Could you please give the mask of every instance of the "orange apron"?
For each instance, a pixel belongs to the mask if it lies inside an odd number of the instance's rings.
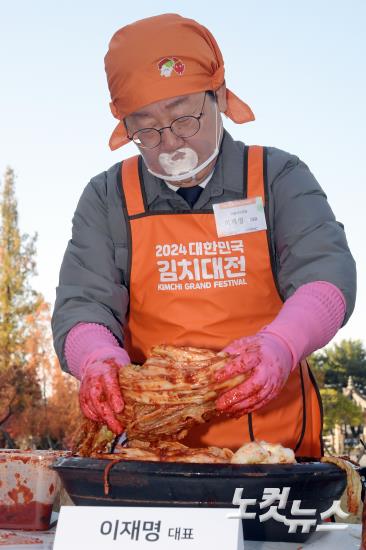
[[[129,233],[130,279],[130,305],[125,333],[125,346],[133,362],[143,363],[153,345],[166,343],[178,346],[192,346],[220,350],[237,338],[254,334],[276,317],[283,304],[276,287],[271,265],[271,258],[266,230],[218,238],[212,209],[196,211],[148,211],[143,188],[139,175],[138,156],[122,162],[122,194]],[[192,446],[214,445],[236,449],[246,442],[256,439],[281,444],[295,450],[297,456],[321,457],[322,453],[322,417],[320,396],[307,363],[303,361],[292,373],[280,395],[260,410],[236,419],[222,417],[192,429],[183,443]],[[265,156],[263,147],[251,146],[247,150],[243,188],[243,198],[262,197],[264,205],[266,199],[264,176]]]

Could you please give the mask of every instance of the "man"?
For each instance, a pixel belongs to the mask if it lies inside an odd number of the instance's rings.
[[[112,38],[105,60],[113,116],[120,120],[109,142],[113,150],[132,140],[137,146],[139,155],[114,166],[92,179],[82,194],[73,221],[73,233],[62,264],[53,321],[55,348],[63,368],[81,379],[80,403],[86,417],[105,422],[118,434],[122,429],[117,417],[124,404],[118,384],[118,369],[130,362],[143,362],[152,346],[162,343],[209,348],[228,352],[233,355],[217,376],[223,379],[244,371],[247,375],[245,382],[219,397],[216,408],[228,414],[192,430],[185,442],[193,446],[216,445],[236,448],[248,441],[258,438],[292,447],[297,455],[318,457],[322,456],[320,395],[304,358],[329,342],[353,311],[355,296],[355,266],[341,225],[336,222],[325,195],[305,164],[294,156],[274,148],[250,147],[234,141],[223,128],[221,112],[239,124],[255,119],[250,108],[225,86],[223,58],[212,33],[196,22],[171,13],[142,20],[119,30]]]

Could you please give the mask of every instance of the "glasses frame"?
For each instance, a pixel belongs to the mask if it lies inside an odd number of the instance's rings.
[[[169,129],[177,137],[184,139],[190,137],[192,137],[198,133],[201,127],[200,119],[204,113],[204,109],[207,92],[206,90],[205,92],[202,107],[199,116],[190,115],[186,115],[178,117],[172,121],[170,125],[163,127],[159,129],[155,128],[143,128],[136,131],[130,137],[127,132],[127,138],[135,143],[139,147],[146,149],[153,149],[157,147],[161,144],[162,138],[162,134],[164,130]],[[182,119],[189,119],[187,118],[195,119],[198,123],[198,127],[196,131],[192,134],[188,136],[180,136],[174,132],[173,125],[178,121]],[[135,141],[135,136],[141,132],[147,131],[148,130],[152,130],[159,133],[159,141],[156,145],[149,147]]]

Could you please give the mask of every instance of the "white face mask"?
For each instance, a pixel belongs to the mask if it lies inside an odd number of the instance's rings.
[[[177,182],[192,178],[211,163],[217,156],[219,152],[219,145],[223,126],[220,119],[220,131],[218,136],[217,111],[217,104],[215,101],[216,118],[215,131],[216,135],[215,144],[215,148],[212,154],[202,163],[198,166],[198,155],[191,147],[183,147],[178,149],[172,153],[161,153],[158,158],[160,164],[166,173],[165,175],[151,170],[147,165],[148,171],[153,175],[168,182]]]
[[[192,170],[197,167],[198,163],[198,156],[196,152],[192,149],[188,147],[183,147],[178,149],[172,153],[161,153],[158,159],[160,164],[168,176],[178,176],[186,173]]]

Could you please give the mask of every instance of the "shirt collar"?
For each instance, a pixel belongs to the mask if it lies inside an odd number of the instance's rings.
[[[213,175],[213,170],[199,185],[199,187],[205,188],[212,177]],[[171,183],[164,180],[166,185],[171,189],[176,192],[177,192],[180,187],[172,185]]]

